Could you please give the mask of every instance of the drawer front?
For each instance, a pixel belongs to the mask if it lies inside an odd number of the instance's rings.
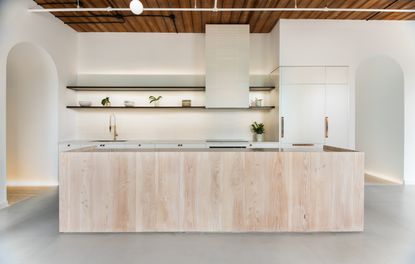
[[[253,142],[248,145],[248,148],[277,148],[279,147],[279,143],[277,142]]]
[[[159,143],[161,144],[156,144],[156,148],[206,148],[206,144],[200,143]]]
[[[96,145],[94,144],[73,144],[69,143],[67,144],[60,144],[59,147],[59,152],[73,150],[82,148],[87,147],[92,147]]]
[[[137,146],[137,148],[142,149],[152,149],[156,148],[156,145],[155,144],[147,143],[139,143],[135,146]]]

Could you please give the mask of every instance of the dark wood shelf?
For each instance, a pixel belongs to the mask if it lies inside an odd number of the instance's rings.
[[[76,91],[198,91],[205,92],[205,86],[160,86],[156,87],[142,86],[67,86],[67,88]],[[270,91],[276,88],[272,86],[251,86],[249,91]]]
[[[203,86],[164,86],[153,87],[145,86],[67,86],[67,88],[76,91],[205,91],[205,87]]]
[[[275,108],[275,106],[263,106],[259,107],[239,108],[207,108],[204,106],[193,106],[189,107],[173,106],[160,106],[156,107],[152,106],[136,106],[132,107],[118,106],[109,106],[111,107],[103,106],[92,106],[88,107],[74,106],[67,106],[68,109],[121,109],[196,109],[217,110],[270,110]]]
[[[250,86],[250,91],[271,91],[275,89],[275,86]]]

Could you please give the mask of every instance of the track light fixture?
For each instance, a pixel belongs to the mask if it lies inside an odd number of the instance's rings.
[[[133,0],[131,1],[129,6],[132,13],[136,15],[140,15],[143,12],[144,8],[142,3],[138,0]]]

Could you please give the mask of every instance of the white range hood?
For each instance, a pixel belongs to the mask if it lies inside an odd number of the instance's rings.
[[[206,25],[206,45],[205,49],[206,63],[206,108],[249,108],[249,52],[250,48],[249,43],[249,25]]]

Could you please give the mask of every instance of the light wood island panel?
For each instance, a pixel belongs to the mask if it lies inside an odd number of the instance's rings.
[[[113,152],[62,152],[60,158],[60,232],[307,232],[330,231],[363,231],[364,160],[363,153],[355,152],[330,152],[231,151],[165,151]]]

